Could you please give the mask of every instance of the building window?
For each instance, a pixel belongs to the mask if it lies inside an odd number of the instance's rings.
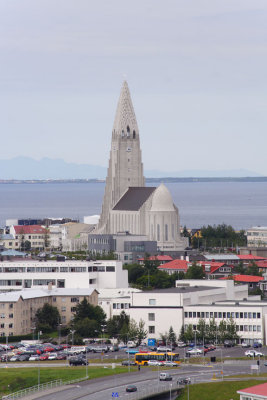
[[[192,312],[189,312],[189,318],[192,318]]]
[[[133,139],[137,138],[136,137],[136,133],[134,129],[133,131]]]
[[[205,313],[203,312],[201,312],[201,318],[205,318]]]
[[[239,318],[239,312],[236,312],[235,315],[236,318]]]
[[[223,312],[223,318],[226,318],[226,312]]]
[[[210,312],[210,318],[213,318],[213,312]]]
[[[53,302],[56,302],[57,301],[56,297],[53,297]]]
[[[188,316],[188,312],[185,312],[184,315],[186,319]]]
[[[156,299],[149,299],[149,305],[156,305]]]
[[[259,325],[257,325],[257,332],[261,332],[261,326]]]
[[[72,299],[71,297],[71,302],[79,302],[79,298],[73,297]]]
[[[243,312],[240,312],[240,318],[244,319],[243,318]]]
[[[5,318],[5,314],[3,313],[1,313],[0,316],[0,318],[4,319]]]
[[[151,321],[155,321],[155,313],[149,313],[148,316],[148,320]]]
[[[2,322],[0,325],[0,329],[1,327],[3,329],[5,326],[4,322],[3,324]]]
[[[257,313],[257,318],[261,318],[261,313]]]
[[[227,318],[231,318],[231,313],[229,312],[227,312]]]
[[[71,312],[76,312],[76,307],[71,307]]]
[[[253,312],[253,318],[256,319],[256,312]]]
[[[217,312],[214,312],[214,318],[217,318]]]
[[[106,272],[115,272],[115,267],[113,266],[107,266],[106,268]]]
[[[61,307],[61,311],[64,312],[66,312],[66,307]]]
[[[155,332],[155,326],[151,326],[147,327],[149,328],[149,334],[154,334]]]
[[[247,312],[244,312],[244,317],[246,320],[248,316]]]
[[[209,312],[206,312],[206,318],[209,318]]]
[[[193,318],[196,318],[196,312],[193,312]]]
[[[200,312],[197,312],[197,318],[200,318]]]
[[[10,323],[9,326],[9,328],[13,328],[13,323]]]
[[[250,311],[248,314],[248,318],[251,319],[252,319],[252,313]]]
[[[118,308],[116,307],[116,303],[113,303],[113,309],[114,309]]]
[[[9,318],[13,318],[13,313],[11,313],[10,315],[9,313]]]

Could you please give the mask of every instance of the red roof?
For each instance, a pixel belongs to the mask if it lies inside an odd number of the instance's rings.
[[[143,261],[147,260],[152,261],[171,261],[174,259],[171,256],[167,255],[158,255],[154,256],[151,256],[147,258],[139,258],[138,261]]]
[[[255,264],[260,268],[267,268],[267,260],[264,260],[260,261],[256,261]]]
[[[246,275],[232,275],[234,276],[219,278],[222,279],[233,279],[235,281],[239,282],[252,283],[256,283],[264,279],[264,278],[260,276]]]
[[[176,259],[177,260],[173,260],[165,264],[158,267],[160,269],[168,269],[179,270],[183,270],[187,271],[188,267],[188,263],[190,263],[186,260]]]
[[[27,225],[23,226],[14,226],[15,233],[18,234],[44,234],[46,233],[46,229],[39,225]]]
[[[225,263],[221,262],[214,262],[202,261],[198,261],[197,264],[202,266],[204,268],[204,272],[213,273],[221,267],[225,265]],[[205,266],[210,266],[210,271],[206,271],[205,268]],[[229,267],[233,268],[233,266],[231,265],[227,265],[227,267]]]
[[[263,260],[267,258],[263,257],[257,256],[250,254],[248,255],[238,255],[239,259],[242,260]]]
[[[264,384],[261,384],[247,388],[237,391],[238,394],[249,394],[263,396],[267,396],[267,383],[262,383]]]

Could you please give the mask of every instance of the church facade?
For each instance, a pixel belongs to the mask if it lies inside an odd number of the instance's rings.
[[[146,187],[145,183],[141,153],[139,131],[133,106],[127,82],[124,82],[121,91],[112,132],[111,149],[104,198],[99,223],[93,234],[102,234],[114,235],[125,232],[131,235],[141,235],[146,237],[148,241],[157,241],[157,251],[167,252],[180,251],[186,247],[186,239],[180,236],[180,225],[178,208],[174,204],[170,192],[163,183],[158,187]]]

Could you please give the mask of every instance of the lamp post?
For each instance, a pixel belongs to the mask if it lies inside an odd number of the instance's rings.
[[[72,336],[72,345],[73,347],[74,337],[74,333],[77,331],[73,330],[70,330],[70,332]]]

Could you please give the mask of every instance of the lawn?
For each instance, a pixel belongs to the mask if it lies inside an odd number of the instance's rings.
[[[229,381],[209,383],[204,383],[192,385],[189,385],[189,390],[190,400],[239,400],[241,396],[236,393],[237,389],[238,390],[263,383],[265,382],[261,380],[250,379],[245,381]],[[177,400],[187,400],[188,398],[187,387],[182,392],[181,396],[177,397]]]
[[[0,377],[0,396],[7,394],[29,387],[33,386],[38,384],[38,368],[1,368]],[[86,371],[85,367],[75,367],[53,368],[41,368],[40,369],[40,384],[60,379],[66,381],[81,378],[85,376]],[[115,369],[100,367],[92,367],[88,366],[88,371],[89,379],[128,372],[128,367],[116,367]],[[131,372],[138,369],[131,367]]]

